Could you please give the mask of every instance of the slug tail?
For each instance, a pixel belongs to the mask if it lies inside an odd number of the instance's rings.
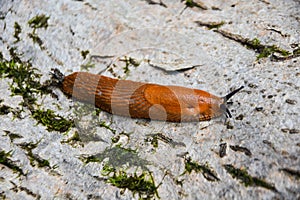
[[[229,99],[238,92],[244,88],[244,86],[241,86],[241,87],[231,92],[225,96],[223,97],[224,101],[225,102],[229,101],[227,100]]]
[[[65,77],[59,70],[60,69],[54,68],[51,69],[52,72],[50,72],[51,76],[51,86],[53,86],[61,88],[63,83],[63,81]]]

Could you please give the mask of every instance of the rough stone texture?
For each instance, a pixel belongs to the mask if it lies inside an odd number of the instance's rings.
[[[100,116],[116,133],[96,125],[88,131],[83,131],[83,126],[92,126],[90,115],[79,119],[77,126],[66,133],[48,132],[45,127],[34,120],[28,110],[24,110],[22,119],[15,119],[11,113],[0,116],[0,151],[12,152],[10,159],[27,175],[19,175],[8,167],[0,164],[0,197],[7,199],[138,199],[138,195],[126,190],[122,193],[120,189],[106,182],[101,172],[104,163],[92,162],[84,164],[79,156],[101,153],[107,148],[115,146],[110,139],[120,134],[119,144],[125,148],[135,149],[153,175],[156,185],[162,182],[157,191],[161,199],[300,199],[300,187],[299,173],[300,169],[300,88],[299,57],[276,63],[269,58],[264,58],[257,61],[255,52],[238,43],[202,26],[198,26],[194,21],[209,22],[226,22],[220,29],[252,39],[258,38],[262,44],[275,45],[290,51],[300,46],[300,4],[299,0],[237,1],[203,1],[207,9],[185,7],[184,2],[172,0],[162,0],[166,7],[159,5],[160,1],[116,0],[107,1],[91,0],[78,1],[64,0],[41,1],[33,0],[0,0],[0,50],[6,59],[9,59],[8,47],[16,47],[18,51],[23,53],[24,60],[31,59],[34,66],[43,74],[42,81],[50,79],[49,73],[53,67],[59,68],[64,74],[82,70],[81,65],[92,62],[95,66],[87,71],[126,79],[198,88],[222,96],[231,90],[245,84],[246,88],[232,99],[233,105],[229,107],[234,117],[229,122],[232,127],[224,125],[225,118],[216,119],[209,122],[175,124],[171,123],[133,119],[116,116],[101,112]],[[59,90],[55,90],[58,100],[48,95],[42,97],[39,102],[43,108],[49,108],[66,117],[76,117],[72,100],[65,97]],[[224,164],[230,164],[239,169],[246,169],[249,175],[260,178],[275,186],[278,193],[261,187],[250,186],[246,187],[238,180],[232,177],[224,168]],[[185,165],[181,155],[187,152],[192,161],[202,164],[206,164],[214,170],[220,180],[212,183],[200,173],[193,172],[182,175]],[[29,20],[40,13],[49,16],[48,28],[37,29],[36,32],[43,42],[44,49],[31,41],[27,34],[33,31],[28,25]],[[17,109],[22,98],[10,95],[9,84],[11,80],[3,77],[0,81],[1,98],[4,104]],[[35,156],[49,161],[51,167],[39,167],[30,163],[30,156],[20,145],[39,142],[32,152]],[[178,143],[174,145],[160,140],[156,149],[147,139],[149,134],[160,133]],[[138,67],[129,66],[130,73],[124,73],[125,63],[117,60],[125,56],[132,57],[141,62]],[[77,131],[85,142],[72,144],[63,142],[72,136]],[[14,43],[14,25],[16,21],[21,27],[20,42]],[[233,151],[229,145],[239,145],[250,150],[251,156],[239,151]],[[218,154],[221,143],[227,143],[227,154],[221,158]],[[299,175],[291,175],[280,170],[286,168],[296,171]],[[23,137],[11,140],[6,131],[17,134]],[[90,52],[85,60],[80,52],[86,50]],[[96,136],[98,140],[86,137],[90,134]],[[108,70],[108,63],[116,65]],[[185,72],[177,70],[193,67]],[[294,100],[292,104],[285,101],[288,99]],[[103,58],[94,56],[112,56]],[[121,133],[130,133],[129,137]],[[243,115],[242,119],[236,117]]]

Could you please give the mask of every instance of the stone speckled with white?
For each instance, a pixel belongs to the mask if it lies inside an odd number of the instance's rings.
[[[250,39],[257,38],[264,44],[275,45],[292,52],[294,44],[300,46],[300,2],[296,0],[240,1],[202,1],[209,9],[185,8],[184,2],[171,0],[161,0],[168,8],[155,4],[151,5],[142,0],[110,1],[86,0],[82,1],[58,0],[49,1],[25,0],[1,0],[0,5],[0,14],[5,18],[0,20],[0,50],[5,58],[9,58],[7,47],[15,46],[25,59],[31,59],[33,64],[43,75],[42,80],[50,79],[49,73],[52,67],[59,68],[65,75],[81,70],[81,65],[86,64],[91,55],[104,56],[114,56],[104,62],[100,60],[89,72],[100,73],[110,76],[117,75],[128,80],[134,80],[191,87],[206,90],[221,97],[233,89],[245,84],[246,88],[232,98],[233,105],[229,107],[234,117],[230,121],[234,129],[227,129],[223,118],[213,120],[209,122],[175,124],[163,122],[139,120],[115,116],[105,113],[100,115],[118,134],[123,132],[130,133],[130,140],[122,134],[120,141],[124,147],[136,149],[141,157],[151,163],[148,167],[153,174],[156,184],[163,180],[158,192],[161,199],[299,199],[300,183],[298,179],[278,170],[283,167],[300,171],[300,134],[288,134],[281,129],[300,129],[300,96],[299,57],[288,61],[274,62],[267,58],[257,61],[253,51],[204,27],[199,27],[194,21],[213,22],[225,22],[221,29]],[[85,164],[78,158],[82,155],[99,153],[110,147],[113,134],[103,127],[95,127],[94,133],[103,140],[85,142],[84,146],[61,143],[76,132],[76,127],[69,131],[67,135],[55,132],[48,132],[44,126],[40,125],[26,112],[23,119],[13,119],[12,114],[0,116],[0,151],[12,152],[11,159],[26,173],[26,177],[18,175],[8,168],[0,164],[0,196],[9,199],[139,199],[127,190],[122,195],[119,189],[101,180],[101,170],[103,166],[99,163],[91,163]],[[246,187],[225,171],[223,164],[231,164],[236,167],[246,169],[251,176],[261,178],[274,185],[279,192],[277,193],[258,187]],[[187,152],[193,161],[203,164],[208,163],[221,180],[217,182],[210,182],[200,173],[193,173],[180,176],[184,170],[184,158],[177,156]],[[42,100],[44,108],[50,108],[64,116],[75,116],[71,107],[75,105],[58,90],[54,91],[58,94],[59,100],[48,97]],[[40,13],[50,17],[48,29],[37,29],[36,32],[43,42],[46,50],[42,50],[26,35],[33,31],[27,24],[28,20]],[[51,166],[58,166],[50,169],[31,166],[26,152],[19,144],[41,141],[33,151],[34,154],[49,161]],[[1,98],[7,106],[18,107],[18,97],[11,97],[8,85],[11,79],[0,79]],[[157,149],[146,141],[147,135],[159,132],[177,142],[181,142],[185,145],[172,146],[159,140]],[[116,60],[125,56],[135,58],[142,63],[136,68],[131,66],[129,74],[125,74],[122,68],[126,63]],[[22,28],[21,41],[14,44],[14,22],[18,22]],[[253,153],[251,157],[241,152],[233,152],[228,145],[239,145],[247,148]],[[225,142],[228,146],[226,156],[221,159],[218,154],[219,145]],[[5,132],[6,129],[23,137],[11,141]],[[106,70],[106,63],[115,62],[114,74]],[[90,52],[87,59],[82,58],[81,53],[84,49]],[[173,70],[196,66],[182,73]],[[286,103],[286,99],[297,100],[294,105]],[[241,114],[245,117],[241,121],[235,118]],[[183,180],[182,186],[176,183],[176,179]],[[255,107],[263,107],[263,111],[256,111]],[[61,105],[61,111],[53,104]],[[264,140],[269,141],[271,145],[266,144]],[[162,179],[167,170],[168,174]]]

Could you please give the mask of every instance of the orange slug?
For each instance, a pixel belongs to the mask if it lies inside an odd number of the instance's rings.
[[[173,122],[206,121],[224,114],[228,117],[232,117],[226,106],[226,101],[243,88],[243,86],[235,90],[224,97],[218,97],[202,90],[187,88],[179,86],[167,86],[155,84],[138,82],[127,80],[120,80],[99,75],[83,72],[76,72],[64,77],[56,68],[54,75],[60,80],[59,84],[62,91],[67,95],[85,103],[93,104],[102,110],[113,114],[135,118],[140,118]]]

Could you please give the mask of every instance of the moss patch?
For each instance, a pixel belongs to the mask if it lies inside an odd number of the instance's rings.
[[[189,174],[193,171],[195,171],[197,173],[201,172],[205,179],[207,179],[209,181],[218,181],[220,180],[217,175],[208,165],[209,164],[200,164],[191,160],[189,157],[185,159],[185,170],[183,174],[182,175],[186,173],[187,171]]]
[[[10,113],[12,113],[14,117],[19,118],[21,118],[21,110],[20,110],[17,108],[13,108],[4,104],[1,105],[1,100],[0,103],[0,115],[6,115]]]
[[[138,67],[140,64],[141,63],[137,60],[131,57],[129,57],[125,56],[124,58],[120,58],[119,61],[121,61],[125,63],[125,66],[123,68],[125,74],[128,75],[129,75],[130,71],[129,67],[131,67],[129,66]]]
[[[105,163],[101,174],[106,177],[107,182],[119,188],[123,189],[127,189],[133,192],[133,195],[138,194],[140,199],[150,199],[156,195],[158,198],[157,190],[158,186],[155,186],[154,180],[151,173],[149,171],[146,166],[149,162],[139,157],[137,151],[129,148],[124,148],[119,145],[113,146],[115,147],[105,149],[103,152],[95,155],[87,156],[81,156],[81,160],[85,163],[94,162],[103,162],[105,158]],[[133,168],[139,169],[140,173],[136,173],[138,172],[128,174],[125,169]]]
[[[23,138],[21,135],[14,133],[11,132],[6,130],[2,130],[6,133],[7,137],[8,135],[12,143],[15,139]]]
[[[43,110],[37,109],[32,111],[32,116],[37,122],[42,124],[42,125],[46,126],[48,131],[52,131],[65,132],[69,130],[70,128],[75,126],[74,122],[70,120],[68,120],[59,115],[55,114],[54,111],[47,109],[48,110]]]
[[[102,162],[105,158],[109,159],[107,163],[110,166],[114,167],[114,168],[126,166],[138,166],[145,170],[147,169],[146,165],[150,164],[149,163],[148,161],[143,159],[139,157],[137,151],[129,148],[125,148],[120,146],[120,145],[113,146],[115,147],[105,149],[102,153],[97,154],[89,156],[83,156],[81,157],[82,161],[86,163],[93,162]]]
[[[158,147],[158,140],[160,140],[170,145],[175,148],[176,146],[180,146],[185,147],[186,145],[182,142],[178,142],[173,140],[173,139],[166,136],[161,133],[157,133],[153,134],[148,134],[146,139],[144,140],[147,142],[149,142],[150,141],[153,146],[154,147]]]
[[[0,115],[5,115],[11,112],[12,108],[6,105],[0,105]]]
[[[34,29],[43,28],[47,29],[48,25],[48,21],[50,17],[49,17],[44,14],[39,15],[35,16],[28,21],[28,25],[32,28]]]
[[[182,2],[184,2],[186,6],[187,7],[191,8],[195,7],[205,10],[209,9],[206,7],[208,6],[206,6],[201,2],[200,1],[196,2],[192,0],[182,0]]]
[[[155,195],[159,198],[157,190],[158,186],[155,185],[153,176],[152,176],[151,172],[147,171],[143,171],[139,174],[136,172],[130,175],[124,170],[123,169],[117,170],[113,167],[109,165],[104,165],[102,173],[104,176],[108,176],[107,181],[108,183],[112,184],[112,185],[122,189],[127,189],[133,192],[133,195],[137,194],[139,195],[139,199],[150,199],[154,197]]]
[[[272,58],[274,61],[282,61],[292,59],[300,56],[300,48],[296,48],[298,49],[293,50],[293,53],[285,56],[281,56],[273,55]]]
[[[3,59],[0,62],[0,76],[3,78],[8,78],[12,80],[12,83],[10,83],[10,89],[13,96],[18,95],[22,96],[24,101],[23,106],[30,107],[36,102],[36,94],[41,94],[46,92],[42,90],[42,86],[39,79],[42,75],[37,73],[37,69],[33,67],[30,61],[23,62],[20,57],[21,55],[16,52],[16,49],[10,47],[11,60],[7,60]]]
[[[37,109],[37,97],[48,94],[52,94],[52,90],[46,85],[40,83],[41,74],[39,74],[37,69],[33,67],[30,61],[22,61],[21,57],[22,55],[17,52],[15,48],[10,48],[9,50],[11,59],[7,60],[3,58],[2,53],[0,56],[0,78],[7,78],[13,80],[9,85],[12,96],[20,96],[24,99],[20,104],[22,108],[19,112],[14,112],[18,110],[16,110],[4,105],[0,107],[0,114],[7,114],[11,112],[19,115],[22,110],[27,109],[30,111],[33,117],[37,122],[42,124],[47,127],[47,130],[51,131],[55,130],[56,131],[63,132],[67,131],[70,127],[74,126],[74,122],[71,120],[67,120],[60,116],[55,114],[54,111],[48,110]]]
[[[20,25],[16,22],[14,24],[15,33],[14,31],[14,38],[17,39],[13,42],[16,43],[20,41],[20,37],[19,36],[22,30]]]
[[[33,42],[34,43],[38,44],[41,49],[41,50],[45,50],[45,48],[43,44],[44,44],[41,38],[35,33],[28,33],[29,38],[31,38]]]
[[[260,40],[256,38],[252,39],[244,38],[240,35],[231,33],[223,30],[217,29],[216,28],[215,32],[219,33],[223,36],[227,38],[235,41],[245,46],[249,49],[253,50],[258,54],[257,56],[257,60],[261,59],[262,58],[268,57],[274,54],[275,53],[279,53],[281,56],[286,57],[292,54],[290,52],[279,47],[275,45],[271,45],[261,44]]]
[[[283,56],[287,56],[291,54],[291,53],[274,45],[262,45],[258,39],[257,38],[253,38],[255,39],[251,40],[247,43],[246,44],[247,47],[256,51],[257,53],[258,51],[257,59],[259,59],[263,58],[268,57],[274,53],[276,52],[277,53],[281,54]]]
[[[35,143],[23,143],[18,145],[27,152],[26,154],[29,158],[29,160],[32,167],[37,166],[42,168],[43,167],[54,168],[56,166],[52,167],[50,166],[50,162],[49,161],[42,158],[32,152],[38,145],[40,141],[39,141]]]
[[[77,131],[71,136],[71,137],[65,140],[61,141],[61,144],[64,144],[65,143],[73,145],[78,142],[82,142],[80,137]]]
[[[251,186],[263,187],[264,188],[277,192],[277,189],[271,184],[259,178],[250,176],[246,170],[244,169],[238,169],[233,166],[229,164],[228,165],[224,165],[225,170],[234,178],[239,179],[241,183],[243,183],[246,187]]]
[[[14,163],[10,158],[12,154],[11,155],[11,150],[10,152],[0,151],[0,164],[1,164],[11,169],[13,172],[18,173],[20,174],[18,175],[25,175],[21,168]]]
[[[49,17],[44,14],[40,14],[42,15],[38,15],[30,19],[28,22],[29,27],[33,28],[32,32],[30,33],[28,33],[29,38],[31,38],[33,42],[34,43],[38,44],[41,49],[41,50],[45,50],[44,44],[41,38],[37,35],[36,30],[37,29],[42,28],[47,29],[48,25],[48,21],[50,17]]]

